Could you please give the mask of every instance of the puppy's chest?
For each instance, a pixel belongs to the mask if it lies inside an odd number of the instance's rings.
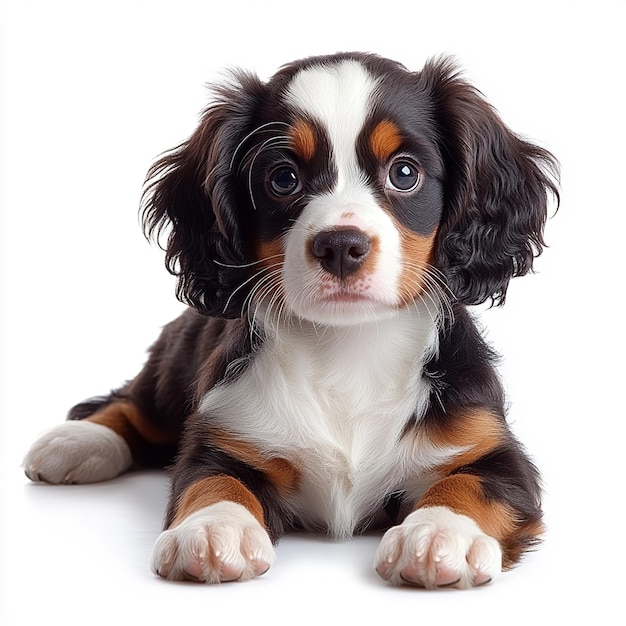
[[[299,477],[297,493],[290,495],[286,504],[304,526],[322,526],[339,536],[350,535],[357,524],[381,503],[386,495],[401,485],[406,475],[416,473],[407,446],[400,442],[408,420],[424,411],[429,393],[428,384],[422,376],[423,362],[434,346],[436,334],[429,324],[388,333],[378,327],[375,332],[345,331],[320,336],[305,333],[277,336],[263,346],[236,381],[217,386],[202,400],[201,411],[211,424],[254,446],[265,456],[286,459],[296,468]]]

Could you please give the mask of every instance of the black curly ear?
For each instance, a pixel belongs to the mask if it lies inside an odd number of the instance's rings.
[[[549,152],[522,139],[509,130],[479,92],[461,78],[451,61],[445,59],[430,61],[418,77],[433,100],[446,170],[446,206],[437,237],[436,264],[446,274],[450,288],[459,300],[470,305],[482,303],[491,298],[494,305],[503,304],[510,278],[528,273],[532,269],[534,258],[542,252],[544,245],[543,233],[549,196],[553,193],[558,205],[558,164]]]
[[[236,290],[246,281],[248,259],[239,225],[233,157],[239,143],[245,137],[252,116],[257,107],[263,85],[255,76],[238,73],[230,85],[215,88],[216,101],[204,112],[198,127],[189,140],[162,156],[149,170],[142,198],[141,214],[146,237],[158,239],[167,231],[166,266],[170,272],[178,277],[177,298],[208,316],[239,317],[245,294]]]

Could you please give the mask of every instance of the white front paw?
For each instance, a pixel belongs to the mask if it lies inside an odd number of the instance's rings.
[[[35,442],[26,456],[23,463],[26,475],[33,481],[57,484],[62,483],[92,483],[111,479],[128,469],[132,463],[132,457],[128,446],[122,437],[109,428],[89,421],[67,421],[50,430]]]
[[[247,580],[265,573],[275,561],[275,554],[267,532],[252,514],[242,505],[225,501],[204,508],[192,514],[177,526],[163,532],[157,540],[153,551],[152,569],[156,574],[171,580],[193,580],[210,583]]]
[[[444,586],[467,588],[487,583],[500,573],[502,568],[502,552],[497,540],[485,534],[471,518],[456,513],[445,507],[429,507],[412,512],[402,524],[389,529],[384,535],[376,555],[375,567],[380,576],[394,584],[411,584],[431,589]]]

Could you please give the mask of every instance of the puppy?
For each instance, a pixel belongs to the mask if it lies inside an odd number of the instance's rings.
[[[536,543],[542,531],[538,473],[505,422],[503,391],[493,367],[494,354],[481,338],[466,307],[487,301],[502,305],[510,278],[527,274],[544,244],[542,234],[549,198],[557,195],[557,163],[550,153],[510,132],[479,92],[462,79],[449,59],[430,60],[417,74],[375,55],[350,53],[304,59],[283,67],[266,84],[248,72],[234,72],[229,83],[216,87],[213,100],[190,139],[163,156],[149,171],[141,211],[147,236],[166,238],[166,266],[178,277],[177,296],[191,308],[165,327],[138,376],[107,396],[76,405],[65,421],[36,442],[24,460],[28,478],[49,483],[84,483],[109,480],[137,465],[171,467],[171,495],[163,532],[156,542],[151,568],[161,577],[211,582],[251,579],[264,573],[274,562],[273,544],[288,530],[322,531],[340,539],[373,528],[387,528],[374,560],[377,573],[392,584],[466,588],[487,583]]]

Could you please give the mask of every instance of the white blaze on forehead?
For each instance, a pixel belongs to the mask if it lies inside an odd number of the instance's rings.
[[[326,131],[332,148],[338,173],[338,189],[342,188],[348,181],[360,180],[356,151],[356,143],[369,112],[371,99],[376,87],[376,81],[358,61],[348,60],[336,64],[314,66],[298,73],[289,85],[286,96],[290,104],[321,124]]]
[[[358,61],[346,60],[335,64],[314,66],[300,71],[292,80],[286,92],[286,102],[296,110],[322,128],[330,144],[330,155],[319,155],[331,159],[337,174],[336,185],[329,191],[311,196],[285,239],[285,261],[283,265],[283,282],[287,307],[303,319],[336,325],[355,324],[396,314],[399,300],[399,281],[402,268],[402,249],[398,231],[388,212],[381,207],[358,161],[357,142],[371,113],[378,82]],[[310,250],[311,240],[315,234],[338,226],[353,227],[369,235],[377,244],[361,277],[354,277],[349,288],[363,295],[364,302],[351,305],[332,301],[333,290],[342,295],[342,283],[324,272]]]

